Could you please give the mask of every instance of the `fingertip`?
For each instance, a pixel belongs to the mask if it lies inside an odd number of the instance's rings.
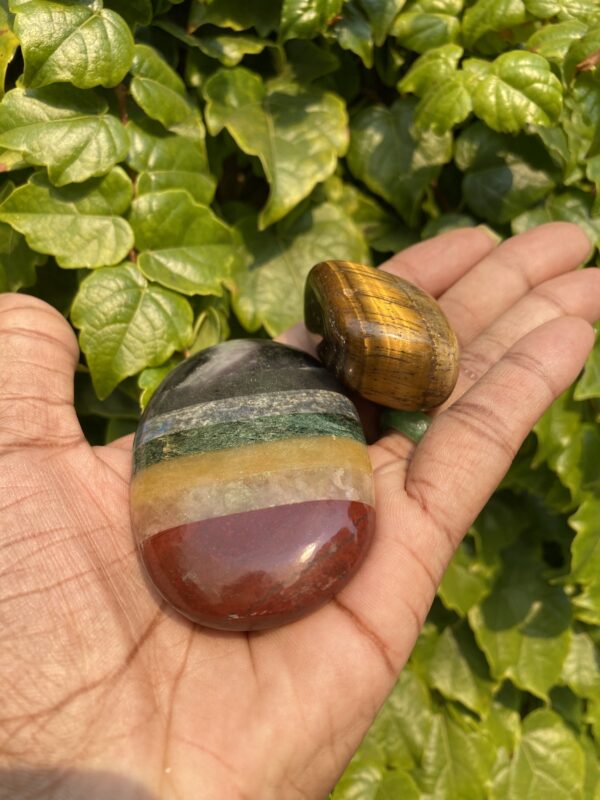
[[[61,345],[67,350],[74,361],[78,360],[79,350],[76,336],[71,326],[62,314],[47,302],[33,296],[15,293],[0,293],[0,331],[10,333],[15,332],[38,334]]]
[[[539,239],[541,244],[547,247],[557,246],[562,250],[568,249],[571,258],[578,263],[584,263],[591,255],[595,248],[595,243],[583,227],[573,222],[561,221],[552,221],[535,227],[514,238],[526,237]]]

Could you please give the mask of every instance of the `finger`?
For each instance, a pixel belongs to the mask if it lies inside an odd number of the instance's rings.
[[[445,291],[482,259],[494,250],[500,240],[493,231],[485,226],[470,228],[464,228],[447,232],[409,247],[393,256],[379,266],[382,269],[414,283],[436,297]]]
[[[564,316],[579,316],[591,323],[600,318],[600,269],[589,268],[548,280],[532,291],[476,338],[461,354],[461,366],[458,381],[452,395],[441,409],[449,407],[478,380],[500,359],[509,348],[530,331],[551,320]]]
[[[571,223],[555,222],[542,225],[505,241],[489,255],[478,263],[440,297],[439,301],[451,324],[455,329],[462,345],[468,344],[506,310],[537,285],[551,278],[574,269],[585,261],[589,255],[592,247],[589,239],[579,226]]]
[[[74,371],[78,358],[78,349],[75,335],[67,322],[58,311],[42,301],[29,296],[14,294],[0,294],[0,448],[5,450],[20,447],[68,446],[82,440],[83,436],[73,406]]]
[[[448,560],[460,540],[506,472],[527,434],[548,407],[577,377],[594,342],[594,331],[589,323],[577,317],[564,317],[545,324],[528,334],[510,349],[499,362],[486,373],[483,378],[452,406],[437,417],[416,449],[407,473],[406,490],[434,522],[441,533],[439,540],[429,545]]]

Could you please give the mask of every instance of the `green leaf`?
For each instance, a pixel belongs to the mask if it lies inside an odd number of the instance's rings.
[[[585,767],[584,754],[575,737],[558,715],[548,709],[539,709],[528,715],[523,723],[522,736],[510,762],[508,762],[505,773],[494,783],[492,794],[493,800],[520,800],[537,797],[549,800],[581,800]]]
[[[138,195],[170,189],[185,189],[197,203],[207,204],[212,201],[217,181],[210,175],[203,141],[167,132],[163,127],[149,119],[137,118],[129,121],[127,126],[130,142],[130,147],[127,162],[132,169],[139,173],[136,185]]]
[[[554,188],[559,180],[559,169],[536,138],[522,134],[516,137],[494,133],[480,123],[475,123],[460,135],[456,143],[456,164],[466,173],[463,182],[463,195],[468,206],[476,214],[493,223],[506,223],[547,196]]]
[[[44,262],[45,258],[28,247],[24,237],[7,224],[0,223],[0,293],[7,292],[17,292],[20,288],[30,286],[36,282],[36,272],[35,268]]]
[[[383,44],[389,32],[393,22],[399,12],[405,4],[407,0],[358,0],[359,4],[368,18],[372,31],[375,45],[379,47]]]
[[[158,52],[150,46],[137,44],[135,48],[135,54],[131,68],[133,77],[130,88],[132,95],[137,103],[149,117],[158,121],[166,128],[174,132],[193,138],[203,139],[204,131],[200,115],[187,95],[184,82],[179,76],[167,63]]]
[[[18,6],[14,27],[15,32],[21,43],[25,63],[24,86],[35,88],[58,82],[67,82],[84,89],[100,85],[108,87],[116,86],[124,77],[129,69],[133,58],[133,40],[129,27],[121,17],[113,11],[82,3],[64,2],[49,2],[45,0],[28,0]]]
[[[528,12],[535,16],[545,19],[556,17],[560,20],[578,19],[589,24],[600,14],[596,0],[524,0],[527,8]]]
[[[582,503],[575,514],[569,518],[569,524],[575,530],[576,534],[572,544],[572,577],[580,583],[600,583],[600,497],[589,496]]]
[[[589,635],[584,632],[573,632],[570,649],[563,665],[562,680],[578,696],[584,698],[600,697],[600,652]]]
[[[326,199],[340,207],[353,221],[361,231],[368,244],[373,250],[386,253],[394,253],[404,249],[417,241],[416,235],[401,222],[398,217],[387,210],[373,198],[360,190],[352,184],[342,182],[335,174],[324,183]]]
[[[448,14],[432,13],[423,13],[408,11],[400,14],[393,23],[392,34],[402,46],[420,53],[424,53],[431,49],[457,40],[460,32],[460,22],[456,17]]]
[[[493,130],[514,133],[523,129],[527,124],[552,125],[558,120],[562,107],[562,87],[560,81],[552,73],[548,61],[541,56],[521,51],[514,51],[500,55],[492,64],[488,71],[475,82],[472,89],[472,99],[474,112]]]
[[[520,233],[536,225],[552,221],[563,221],[572,222],[580,226],[586,233],[592,242],[597,244],[600,240],[600,219],[592,214],[593,199],[586,193],[577,189],[568,189],[567,191],[554,193],[548,197],[543,206],[514,218],[512,222],[512,229],[514,233]]]
[[[574,395],[574,399],[579,401],[588,399],[592,399],[600,397],[600,337],[597,337],[594,347],[587,360],[584,369],[583,374],[576,385]]]
[[[600,38],[600,26],[589,31],[582,37],[573,41],[565,58],[564,67],[565,78],[569,83],[579,73],[595,70],[599,64]]]
[[[132,27],[136,25],[147,25],[152,21],[153,11],[151,0],[104,0],[103,4],[105,8],[110,8],[118,13]]]
[[[222,294],[222,283],[228,280],[237,256],[237,243],[231,229],[214,215],[208,207],[195,203],[192,197],[185,191],[173,189],[142,195],[134,200],[129,220],[135,234],[136,248],[139,252],[138,263],[141,270],[147,278],[184,294]]]
[[[342,8],[343,0],[283,0],[279,33],[282,40],[312,38],[326,31],[329,25],[333,23]]]
[[[268,34],[278,26],[281,10],[281,0],[260,0],[260,3],[241,3],[237,0],[213,0],[209,4],[203,0],[193,0],[187,30],[194,31],[202,25],[210,24],[231,29],[236,31],[248,29],[254,27],[262,37]]]
[[[472,607],[481,602],[489,592],[489,572],[481,561],[468,552],[469,548],[462,543],[457,550],[444,575],[438,591],[439,596],[446,607],[464,617]]]
[[[351,0],[344,5],[340,20],[336,24],[333,29],[339,45],[344,49],[354,52],[362,61],[365,67],[371,68],[373,64],[373,43],[369,24],[359,8]]]
[[[205,82],[203,90],[207,102],[206,119],[209,131],[214,137],[225,127],[245,153],[259,157],[270,186],[269,198],[259,217],[259,226],[264,228],[282,218],[313,190],[315,185],[333,173],[337,164],[337,158],[345,153],[348,139],[346,114],[343,102],[334,94],[317,89],[308,91],[293,87],[269,90],[258,76],[243,67],[230,70],[219,70]]]
[[[486,655],[493,676],[498,680],[510,679],[519,687],[543,699],[547,698],[549,689],[560,680],[562,666],[570,647],[570,612],[569,601],[562,587],[550,585],[540,574],[540,565],[530,553],[518,544],[505,552],[504,567],[495,584],[491,593],[480,606],[473,607],[469,613],[469,621],[479,645]]]
[[[53,187],[45,177],[39,174],[32,176],[27,184],[17,188],[0,206],[0,220],[24,234],[30,247],[38,252],[53,255],[62,267],[95,267],[119,263],[133,246],[133,234],[129,225],[120,215],[129,207],[132,191],[131,182],[120,168],[115,168],[108,175],[79,184],[59,188]]]
[[[464,622],[455,626],[445,628],[437,641],[428,669],[429,685],[442,693],[446,698],[460,702],[466,707],[478,714],[483,715],[487,712],[490,706],[494,685],[491,679],[485,658],[477,646],[470,630]]]
[[[436,86],[424,95],[416,110],[415,117],[415,123],[419,128],[432,131],[440,135],[444,134],[465,120],[473,109],[468,83],[463,73],[457,72],[455,76],[447,81]]]
[[[536,30],[526,44],[529,49],[551,61],[562,63],[573,41],[580,39],[587,30],[587,26],[582,22],[575,19],[563,22],[550,24]]]
[[[0,146],[20,153],[31,164],[46,166],[52,184],[59,186],[105,174],[116,164],[124,159],[128,148],[127,135],[119,120],[109,114],[107,103],[92,93],[56,85],[39,89],[15,89],[7,93],[0,104]]]
[[[308,209],[294,219],[284,221],[268,231],[258,231],[254,217],[245,217],[236,226],[242,237],[246,252],[245,269],[238,271],[235,276],[236,291],[232,298],[235,312],[246,329],[253,332],[263,325],[271,336],[275,336],[302,319],[305,277],[312,266],[325,258],[350,260],[361,263],[369,263],[369,253],[361,233],[341,209],[329,203]]]
[[[141,371],[138,377],[138,387],[142,390],[140,396],[140,406],[143,412],[149,401],[162,382],[177,364],[181,363],[181,357],[176,354],[164,364],[158,367],[149,367]]]
[[[0,99],[4,93],[6,73],[8,66],[12,61],[19,45],[19,41],[17,37],[14,33],[10,24],[8,13],[5,8],[0,7]]]
[[[369,189],[385,199],[395,208],[409,226],[414,226],[418,219],[422,201],[427,188],[439,174],[441,166],[451,158],[452,140],[450,135],[439,136],[431,132],[425,132],[417,136],[413,129],[415,102],[411,99],[397,100],[389,109],[382,106],[371,106],[358,113],[352,122],[350,147],[348,154],[348,164],[355,177],[364,182]]]
[[[434,716],[421,764],[419,780],[424,796],[439,798],[460,798],[460,800],[480,800],[484,795],[484,786],[495,757],[495,746],[482,729],[473,731],[448,714],[442,712]]]
[[[465,13],[462,24],[462,33],[466,44],[469,48],[473,48],[479,40],[486,34],[515,27],[523,23],[526,19],[526,10],[523,0],[477,0]]]
[[[226,66],[235,66],[242,60],[244,56],[261,53],[266,46],[274,46],[271,42],[250,34],[236,33],[217,33],[193,35],[188,33],[182,28],[167,20],[159,20],[155,26],[170,34],[189,47],[198,49],[207,56],[218,60]]]
[[[455,76],[458,63],[464,51],[458,44],[446,44],[428,51],[419,57],[414,63],[398,84],[399,91],[403,93],[411,92],[421,97],[440,85],[444,85],[447,80]]]
[[[148,283],[133,264],[124,264],[119,266],[101,269],[91,274],[82,282],[71,311],[71,318],[75,326],[81,329],[80,345],[87,358],[96,392],[102,400],[126,377],[136,374],[146,367],[162,364],[176,350],[184,349],[191,337],[192,311],[188,301],[174,293]]]

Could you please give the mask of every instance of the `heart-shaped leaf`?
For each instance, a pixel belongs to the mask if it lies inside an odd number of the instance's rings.
[[[126,377],[137,373],[146,367],[159,365],[168,359],[175,350],[183,349],[190,341],[192,329],[192,310],[187,300],[172,292],[148,283],[133,264],[123,264],[119,266],[97,270],[83,281],[75,298],[71,312],[72,322],[81,329],[80,345],[87,358],[96,392],[102,400]]]

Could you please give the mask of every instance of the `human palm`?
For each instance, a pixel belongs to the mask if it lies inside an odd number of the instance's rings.
[[[597,270],[574,271],[589,253],[589,242],[576,226],[554,222],[496,246],[484,230],[454,231],[406,250],[384,266],[438,296],[462,343],[462,369],[457,389],[417,447],[399,434],[390,433],[370,448],[375,474],[378,523],[374,543],[359,573],[337,597],[318,612],[282,628],[249,634],[216,632],[195,626],[165,606],[144,579],[129,526],[130,437],[106,447],[90,447],[84,439],[72,406],[73,372],[78,355],[73,333],[60,314],[30,296],[0,296],[0,698],[0,798],[188,800],[324,798],[356,749],[411,651],[445,569],[459,541],[504,474],[525,435],[549,403],[575,379],[594,340],[590,322],[600,317],[600,277]],[[301,346],[307,341],[302,329],[291,330],[282,340]]]

